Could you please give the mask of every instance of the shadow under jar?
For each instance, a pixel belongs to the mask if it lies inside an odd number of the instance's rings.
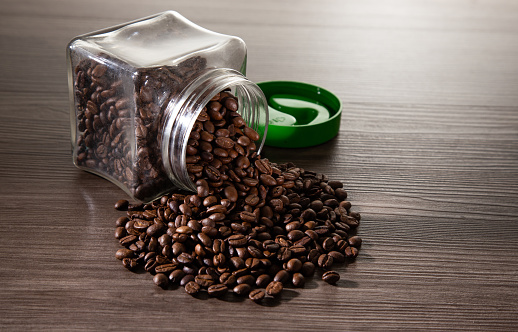
[[[176,188],[195,192],[196,188],[189,176],[186,163],[186,152],[190,134],[197,119],[212,97],[223,91],[228,91],[237,97],[240,114],[250,127],[259,133],[261,137],[256,143],[258,154],[263,145],[268,123],[268,108],[266,99],[258,86],[245,77],[246,65],[246,46],[240,38],[212,32],[194,24],[175,12],[169,11],[157,15],[77,37],[70,42],[67,48],[69,87],[71,106],[71,129],[74,164],[81,169],[94,173],[113,182],[124,190],[134,199],[144,202],[149,202]]]

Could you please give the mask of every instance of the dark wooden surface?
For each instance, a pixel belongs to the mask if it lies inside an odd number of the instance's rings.
[[[404,1],[180,1],[44,1],[3,0],[0,12],[0,330],[281,330],[285,331],[308,330],[414,330],[517,331],[518,322],[518,3],[511,1]],[[287,291],[280,301],[258,305],[233,298],[196,300],[180,289],[165,291],[153,285],[150,275],[128,273],[113,256],[119,245],[113,237],[114,221],[119,215],[112,203],[126,195],[109,182],[76,169],[71,162],[65,44],[76,35],[157,13],[172,8],[205,28],[242,37],[249,47],[248,77],[253,80],[296,80],[321,85],[336,93],[345,105],[339,137],[319,147],[294,150],[266,148],[265,155],[275,161],[292,161],[304,168],[326,173],[332,178],[344,181],[355,209],[363,214],[359,234],[365,242],[355,263],[337,269],[343,278],[335,288],[315,278],[304,289]]]

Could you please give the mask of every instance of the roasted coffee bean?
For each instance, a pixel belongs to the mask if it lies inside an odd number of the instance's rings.
[[[195,282],[199,284],[202,287],[206,288],[214,284],[214,280],[213,280],[212,276],[211,276],[207,274],[199,274],[195,276]]]
[[[240,257],[231,257],[230,261],[234,269],[237,270],[243,269],[245,266],[245,261]]]
[[[291,231],[287,234],[287,235],[289,239],[290,240],[294,242],[298,240],[299,240],[305,236],[305,234],[300,230],[296,229]]]
[[[288,271],[284,270],[281,270],[277,272],[274,277],[273,280],[277,282],[285,283],[290,279],[290,275]]]
[[[235,202],[238,200],[239,196],[236,188],[235,187],[235,186],[230,185],[226,187],[225,186],[224,193],[226,198],[233,202]]]
[[[244,275],[237,278],[237,284],[241,284],[245,283],[251,285],[251,286],[255,284],[256,280],[252,275]]]
[[[183,264],[189,264],[194,260],[193,256],[185,252],[182,252],[177,258],[178,262],[182,263]]]
[[[312,277],[314,274],[316,268],[314,264],[311,262],[304,262],[301,267],[300,272],[303,276],[308,277]]]
[[[177,268],[178,265],[174,263],[167,263],[169,264],[164,264],[156,266],[155,268],[155,272],[158,273],[163,273],[168,275]]]
[[[245,235],[241,234],[234,234],[236,235],[231,235],[227,240],[229,245],[233,246],[234,247],[242,247],[246,245],[248,241]]]
[[[305,284],[305,278],[303,274],[299,273],[294,273],[292,279],[292,283],[294,287],[299,287],[299,288],[304,286]]]
[[[257,248],[252,246],[248,246],[247,249],[247,250],[250,255],[251,256],[255,258],[262,258],[264,257],[262,252],[261,250]]]
[[[337,251],[330,251],[328,254],[329,256],[333,258],[333,262],[337,263],[341,263],[345,262],[345,255]]]
[[[339,273],[338,273],[334,271],[326,271],[322,276],[322,280],[330,284],[335,284],[339,281],[340,277]]]
[[[245,127],[243,132],[244,132],[245,135],[250,138],[251,141],[257,141],[260,137],[258,133],[251,128],[249,127]]]
[[[283,283],[278,281],[271,281],[266,288],[266,293],[271,296],[275,297],[280,295],[283,289]]]
[[[184,271],[180,269],[176,269],[169,275],[169,279],[171,283],[176,284],[180,283],[180,282],[185,275],[185,273]]]
[[[128,235],[120,239],[120,244],[124,246],[128,246],[134,242],[138,239],[137,236],[133,235]]]
[[[198,294],[201,288],[200,285],[193,281],[190,281],[185,284],[185,291],[190,295],[194,295]]]
[[[260,177],[261,183],[265,185],[266,186],[276,186],[277,184],[277,182],[274,177],[268,174],[261,174]]]
[[[323,241],[322,246],[326,251],[331,251],[333,250],[335,246],[335,242],[334,241],[331,237],[328,237]]]
[[[115,203],[115,209],[122,211],[127,210],[129,205],[129,202],[127,200],[121,199]]]
[[[358,254],[358,249],[355,247],[350,246],[345,248],[344,253],[347,258],[355,258]]]
[[[158,273],[154,276],[153,280],[156,285],[162,288],[167,288],[169,284],[169,278],[163,273]]]
[[[260,274],[256,279],[256,286],[261,288],[265,288],[271,281],[272,280],[270,275],[268,274]]]
[[[292,273],[300,271],[303,263],[298,259],[296,258],[291,258],[286,264],[286,269],[287,271]]]
[[[131,258],[123,258],[122,261],[123,266],[129,270],[135,270],[138,266],[138,264],[136,260]]]
[[[234,110],[229,109],[225,104],[235,102],[228,92],[221,92],[218,97],[213,98],[211,106],[202,111],[189,136],[186,159],[188,173],[197,190],[193,193],[173,192],[149,204],[116,203],[117,207],[128,212],[116,222],[116,237],[125,248],[117,252],[116,256],[127,268],[136,269],[139,264],[152,274],[165,276],[167,283],[179,284],[190,289],[194,295],[200,291],[199,284],[213,296],[221,296],[231,287],[237,295],[246,295],[259,301],[265,296],[265,292],[253,287],[266,288],[269,295],[281,293],[272,289],[282,289],[282,284],[303,287],[307,278],[313,276],[317,265],[325,270],[356,256],[362,240],[356,236],[347,237],[350,231],[359,225],[360,215],[351,211],[351,205],[341,182],[329,180],[326,176],[302,169],[292,164],[275,164],[257,155],[257,146],[253,141],[259,139],[259,135],[247,126],[243,118]],[[107,127],[107,142],[90,146],[94,155],[108,154],[106,158],[111,158],[110,149],[117,147],[122,155],[123,147],[108,141],[116,135],[122,143],[125,139],[121,134],[123,122],[120,113],[131,117],[131,100],[120,101],[118,91],[101,96],[103,106],[92,99],[89,108],[84,103],[89,115],[83,114],[86,131],[93,131],[105,122],[116,119],[117,124]],[[157,135],[157,130],[148,125],[152,112],[160,112],[160,107],[152,109],[146,105],[157,102],[156,89],[140,86],[137,95],[138,121],[136,133],[137,140],[149,140],[150,135]],[[151,147],[138,145],[137,162],[141,170],[158,172],[156,154]],[[128,166],[128,161],[115,161],[122,170],[128,169],[128,180],[138,176]],[[97,164],[104,161],[89,159],[85,148],[83,158]],[[100,116],[111,109],[114,114]]]
[[[124,227],[129,220],[128,217],[119,217],[116,221],[116,227]]]
[[[268,251],[274,253],[280,248],[280,245],[274,241],[272,240],[267,240],[263,242],[263,249]]]
[[[229,287],[230,287],[236,284],[237,283],[237,279],[233,274],[229,272],[222,273],[219,279],[220,283],[221,283]]]
[[[237,285],[233,288],[233,292],[238,295],[243,296],[245,296],[249,294],[252,289],[252,286],[248,284],[244,283],[242,284]]]
[[[362,239],[358,236],[353,236],[348,239],[349,244],[353,247],[359,248],[360,247],[362,243]]]
[[[208,296],[216,297],[220,297],[226,294],[228,290],[228,288],[226,285],[222,284],[215,284],[208,287],[207,292],[210,295]]]
[[[255,289],[251,291],[248,293],[250,299],[255,302],[261,302],[265,297],[265,292],[259,289]]]
[[[129,249],[119,249],[116,253],[116,255],[115,255],[117,259],[121,260],[125,258],[133,258],[134,256],[134,251],[133,251]]]
[[[181,278],[180,282],[180,286],[184,286],[188,284],[188,283],[192,281],[194,284],[194,278],[195,278],[193,274],[185,274],[184,277]],[[182,272],[183,272],[185,273],[186,272],[182,270]]]
[[[334,262],[333,257],[327,254],[323,254],[319,256],[318,261],[318,266],[324,269],[329,270],[333,264]]]
[[[246,211],[241,211],[239,215],[242,221],[247,222],[248,222],[252,223],[256,221],[256,216],[254,213]]]
[[[115,238],[119,240],[127,235],[126,230],[124,227],[117,227],[114,234]]]
[[[277,252],[277,259],[282,262],[285,262],[291,259],[291,255],[292,253],[290,249],[286,247],[280,247],[278,251]]]

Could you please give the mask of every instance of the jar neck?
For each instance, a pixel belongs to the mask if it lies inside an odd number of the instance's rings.
[[[215,94],[229,88],[233,94],[237,97],[239,105],[238,111],[249,126],[260,134],[261,138],[256,143],[258,147],[257,152],[259,154],[263,146],[266,136],[268,121],[268,106],[266,98],[260,88],[236,70],[224,68],[217,68],[204,71],[191,82],[166,107],[164,113],[164,120],[162,128],[161,153],[165,171],[175,186],[183,190],[196,191],[196,187],[190,178],[187,170],[186,157],[186,151],[190,134],[199,115]]]

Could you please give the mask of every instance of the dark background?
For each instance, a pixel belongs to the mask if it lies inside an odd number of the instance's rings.
[[[134,1],[39,1],[3,0],[0,13],[0,330],[287,330],[440,330],[493,331],[518,329],[518,27],[518,3],[511,1],[423,0],[355,1]],[[181,289],[165,291],[155,286],[149,274],[131,274],[113,256],[119,246],[113,235],[115,219],[121,215],[112,205],[126,194],[109,182],[74,168],[70,153],[70,129],[65,47],[74,36],[167,10],[172,8],[205,28],[243,38],[248,46],[248,77],[255,82],[270,80],[295,80],[320,85],[336,93],[345,105],[339,135],[327,144],[305,149],[266,149],[264,154],[275,162],[292,161],[304,168],[328,174],[330,178],[345,182],[354,209],[363,215],[359,233],[365,242],[355,263],[337,268],[343,278],[335,288],[314,277],[305,288],[288,291],[280,300],[260,305],[230,296],[223,299],[194,300]]]

